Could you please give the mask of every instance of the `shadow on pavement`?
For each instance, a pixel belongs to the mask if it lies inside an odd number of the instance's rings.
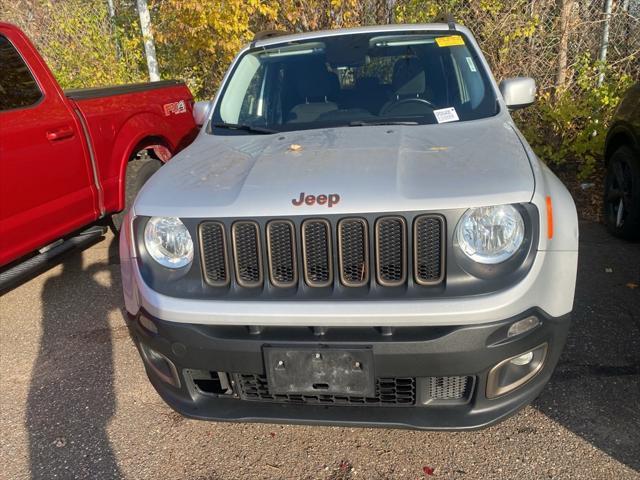
[[[623,242],[610,236],[602,226],[590,223],[581,225],[581,235],[578,280],[571,331],[558,367],[549,384],[534,405],[552,419],[584,438],[599,449],[636,470],[640,470],[640,286],[640,248],[640,244]]]
[[[38,355],[33,370],[28,398],[26,424],[29,435],[30,467],[32,478],[117,478],[121,477],[106,429],[115,411],[114,372],[112,353],[112,334],[107,316],[115,309],[114,295],[119,295],[118,278],[110,287],[111,274],[107,263],[94,263],[83,269],[82,253],[77,251],[68,255],[62,263],[62,273],[46,280],[42,292],[42,333]],[[95,280],[99,274],[102,281]]]

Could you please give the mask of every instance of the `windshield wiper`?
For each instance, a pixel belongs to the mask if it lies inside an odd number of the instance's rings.
[[[267,134],[271,134],[278,133],[280,131],[261,127],[256,127],[248,125],[241,124],[227,123],[213,123],[211,127],[216,128],[229,129],[236,130],[240,130],[254,133]]]
[[[386,126],[393,125],[418,125],[418,122],[412,121],[374,121],[370,122],[364,121],[353,121],[349,123],[349,126],[381,126],[388,125]]]

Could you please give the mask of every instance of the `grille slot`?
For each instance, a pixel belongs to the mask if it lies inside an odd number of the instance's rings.
[[[352,287],[357,287],[366,285],[369,280],[369,264],[367,224],[363,219],[349,219],[341,219],[338,225],[338,239],[340,275],[340,280],[345,286]]]
[[[434,401],[449,401],[462,400],[469,397],[473,384],[473,377],[465,376],[449,376],[445,377],[427,377],[427,390],[428,398]]]
[[[223,224],[218,222],[205,222],[200,225],[199,233],[201,248],[201,255],[205,280],[212,286],[226,286],[229,282],[227,250],[224,228]]]
[[[304,276],[305,282],[312,287],[325,287],[331,285],[333,278],[331,239],[329,222],[325,220],[314,220],[305,220],[302,225],[302,248],[303,254]]]
[[[384,217],[377,220],[375,225],[376,243],[376,276],[379,283],[384,286],[398,286],[404,284],[406,280],[406,258],[407,254],[406,241],[406,224],[404,218],[400,217]]]
[[[276,220],[271,222],[267,226],[267,245],[269,261],[269,271],[271,282],[278,287],[292,287],[296,285],[297,281],[296,253],[295,240],[295,229],[293,224],[289,221]]]
[[[417,218],[414,223],[414,271],[416,283],[423,285],[430,285],[439,283],[443,280],[444,274],[444,256],[443,251],[445,243],[444,240],[444,222],[442,218],[438,216],[423,215]]]
[[[240,389],[240,395],[243,400],[266,402],[305,404],[342,405],[347,406],[351,405],[370,406],[414,406],[416,395],[416,378],[405,377],[393,378],[377,378],[374,397],[341,396],[328,394],[307,395],[293,394],[271,394],[266,376],[253,374],[238,374],[235,379]]]
[[[241,221],[233,224],[232,229],[232,237],[234,256],[234,263],[237,282],[244,287],[254,287],[261,286],[263,282],[262,267],[262,261],[260,245],[259,228],[255,222]]]

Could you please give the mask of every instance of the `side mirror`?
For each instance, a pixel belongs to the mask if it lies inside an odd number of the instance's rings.
[[[515,110],[529,106],[535,102],[536,89],[535,80],[529,77],[515,77],[506,79],[500,82],[499,89],[509,110]]]
[[[196,125],[200,127],[206,122],[210,109],[211,105],[211,101],[199,101],[194,104],[193,111],[193,115]]]

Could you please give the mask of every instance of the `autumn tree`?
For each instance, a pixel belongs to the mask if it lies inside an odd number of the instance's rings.
[[[229,64],[244,43],[252,38],[256,25],[274,24],[278,11],[278,5],[261,0],[218,0],[204,2],[200,0],[155,0],[151,5],[159,58],[171,59],[163,65],[163,74],[170,77],[183,78],[198,97],[211,97]]]

